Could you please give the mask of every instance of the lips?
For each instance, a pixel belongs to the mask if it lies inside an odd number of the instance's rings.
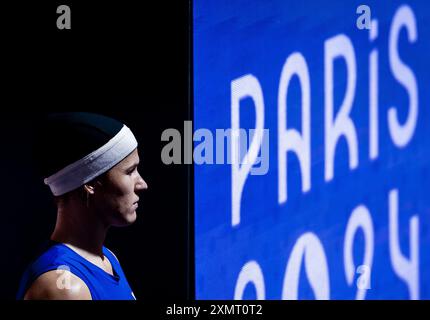
[[[134,202],[132,206],[132,207],[135,211],[138,207],[139,200],[138,200]]]

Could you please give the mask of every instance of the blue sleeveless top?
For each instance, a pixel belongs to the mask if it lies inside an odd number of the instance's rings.
[[[64,244],[52,241],[50,241],[48,249],[42,254],[27,268],[22,277],[16,298],[21,301],[24,297],[26,292],[37,278],[44,273],[54,270],[67,270],[81,279],[88,287],[93,300],[136,300],[133,293],[118,261],[111,251],[103,246],[103,253],[111,263],[113,271],[113,276],[99,267],[85,259],[73,250]]]

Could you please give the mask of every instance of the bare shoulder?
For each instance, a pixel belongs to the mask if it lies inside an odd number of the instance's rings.
[[[43,274],[36,279],[26,293],[24,297],[25,300],[92,300],[91,294],[86,284],[78,277],[69,271],[65,270],[57,271],[56,269]]]

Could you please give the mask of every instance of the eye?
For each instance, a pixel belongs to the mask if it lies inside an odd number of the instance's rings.
[[[127,171],[127,175],[132,175],[134,171],[135,172],[137,168],[137,166],[134,167]]]

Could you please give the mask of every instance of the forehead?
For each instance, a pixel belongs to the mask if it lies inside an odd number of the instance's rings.
[[[134,151],[120,162],[119,161],[118,166],[124,167],[134,165],[138,163],[139,162],[139,158],[138,151],[136,148]]]

